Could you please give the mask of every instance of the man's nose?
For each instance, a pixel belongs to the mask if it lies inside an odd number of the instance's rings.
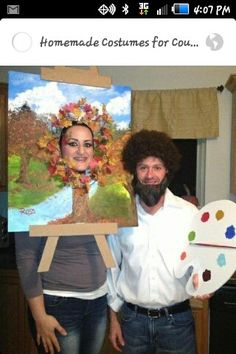
[[[151,168],[150,167],[147,171],[146,177],[151,178],[154,176],[153,169]]]

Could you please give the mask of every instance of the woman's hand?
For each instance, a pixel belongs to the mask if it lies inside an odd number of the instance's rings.
[[[36,338],[38,346],[42,341],[42,344],[46,353],[54,354],[55,353],[60,352],[60,346],[58,340],[56,336],[56,330],[62,335],[67,335],[65,330],[53,316],[47,314],[45,310],[44,299],[42,294],[33,298],[28,299],[28,303],[32,313],[32,315],[35,321],[37,333],[37,338]]]
[[[54,317],[50,315],[45,314],[36,321],[37,337],[37,342],[38,346],[42,342],[45,352],[52,354],[56,352],[60,352],[60,346],[58,340],[56,336],[56,331],[65,336],[67,334],[64,328],[60,326],[59,322]]]

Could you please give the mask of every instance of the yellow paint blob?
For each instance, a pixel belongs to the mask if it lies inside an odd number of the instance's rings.
[[[219,220],[223,218],[224,216],[224,212],[222,210],[218,210],[216,213],[216,215],[215,215],[217,220]]]

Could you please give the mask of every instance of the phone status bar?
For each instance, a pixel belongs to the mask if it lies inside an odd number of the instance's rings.
[[[116,1],[104,2],[97,2],[95,1],[91,4],[80,2],[79,6],[75,8],[74,1],[70,6],[70,2],[67,2],[67,6],[63,6],[57,5],[48,7],[41,4],[37,9],[33,2],[28,3],[25,1],[21,3],[14,2],[12,3],[8,1],[1,4],[0,11],[1,18],[86,18],[182,18],[235,18],[235,14],[231,4],[224,3],[220,4],[200,4],[191,2],[180,2],[167,3],[153,2],[137,2],[137,3],[126,1],[117,3]]]

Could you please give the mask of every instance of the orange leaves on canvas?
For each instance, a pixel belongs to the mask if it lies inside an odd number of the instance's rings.
[[[111,117],[107,111],[106,106],[102,104],[102,113],[100,114],[98,108],[87,103],[85,98],[81,98],[77,103],[69,103],[65,105],[60,109],[58,115],[51,116],[51,124],[56,130],[58,135],[58,128],[68,127],[72,125],[72,121],[76,121],[87,124],[94,133],[94,158],[90,164],[90,174],[81,174],[77,171],[75,162],[66,160],[61,158],[58,143],[58,136],[48,134],[41,138],[38,143],[41,148],[46,150],[51,154],[49,170],[50,174],[60,176],[63,182],[71,184],[75,188],[79,189],[81,194],[88,193],[91,181],[95,180],[101,185],[106,185],[107,181],[113,178],[113,173],[115,172],[117,176],[114,175],[120,181],[124,173],[120,159],[120,152],[126,139],[122,135],[114,141],[113,134],[115,130],[115,125]]]

